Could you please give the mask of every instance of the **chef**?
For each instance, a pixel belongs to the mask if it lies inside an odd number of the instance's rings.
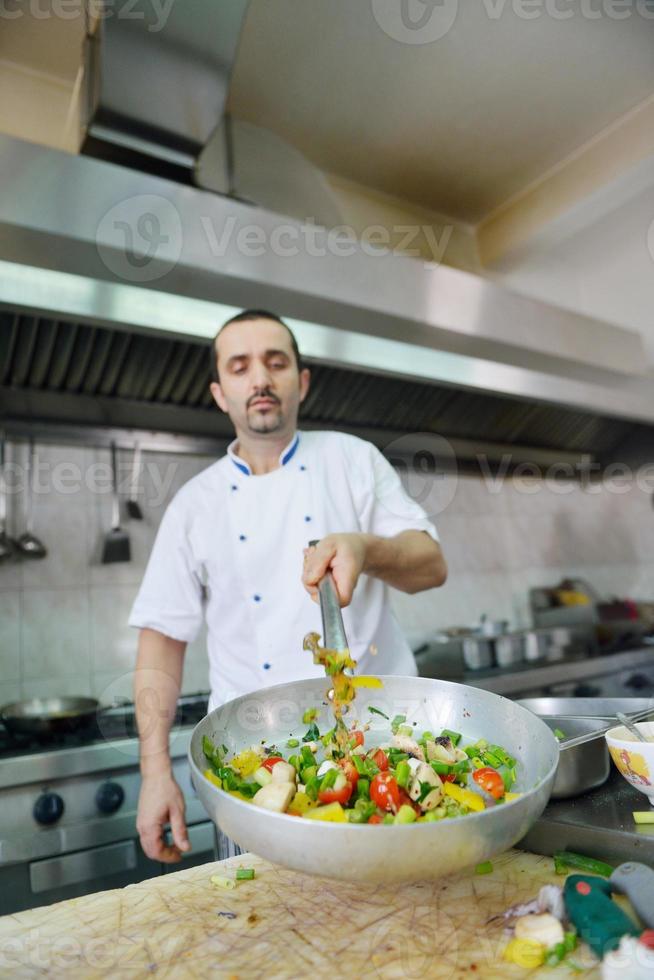
[[[181,684],[185,650],[206,621],[212,709],[231,698],[271,685],[324,675],[301,645],[306,632],[320,629],[320,614],[306,592],[316,601],[318,583],[328,569],[335,579],[352,654],[361,673],[416,675],[413,655],[389,607],[389,585],[409,594],[442,585],[447,573],[437,534],[423,509],[406,495],[395,471],[373,444],[339,432],[297,430],[298,411],[310,388],[310,372],[302,363],[294,335],[280,317],[265,311],[247,310],[232,318],[219,331],[213,344],[211,393],[219,409],[228,414],[237,435],[222,457],[182,487],[165,511],[129,622],[140,630],[135,678],[135,698],[139,731],[142,780],[137,825],[144,851],[152,859],[174,863],[190,848],[185,823],[183,795],[173,776],[168,744]],[[173,843],[166,844],[162,829],[170,822]],[[317,547],[307,547],[310,539],[319,539]]]

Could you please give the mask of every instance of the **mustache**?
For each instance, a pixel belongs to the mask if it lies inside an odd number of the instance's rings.
[[[246,404],[246,408],[249,408],[254,401],[264,398],[274,401],[277,405],[281,404],[280,399],[276,396],[269,390],[262,390],[254,394],[247,400]]]

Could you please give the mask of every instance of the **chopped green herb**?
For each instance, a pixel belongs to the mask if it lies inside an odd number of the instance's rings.
[[[420,782],[420,794],[417,802],[421,804],[429,794],[435,787],[431,783],[427,782]]]
[[[553,732],[553,733],[558,740],[565,740],[567,736],[565,734],[561,729],[557,728],[555,728]]]
[[[255,878],[255,869],[251,868],[240,868],[236,870],[236,880],[251,880]]]
[[[391,722],[391,729],[393,734],[397,734],[398,729],[406,720],[406,715],[395,715]]]
[[[493,872],[493,865],[491,861],[486,861],[477,865],[475,869],[475,873],[479,875],[484,875],[489,874]]]
[[[441,737],[449,737],[451,741],[454,746],[458,745],[462,737],[461,733],[456,732],[448,729],[443,729],[441,733]]]
[[[307,742],[316,741],[320,739],[320,733],[315,723],[316,722],[312,722],[309,727],[306,733],[302,739],[303,742]]]
[[[368,706],[368,712],[379,715],[389,721],[389,716],[384,713],[384,712],[377,708],[372,706]]]
[[[202,739],[202,748],[203,752],[215,774],[218,774],[217,769],[223,766],[223,757],[219,748],[215,746],[207,735],[204,735]]]
[[[300,743],[298,739],[294,738],[289,738],[287,742],[287,747],[292,748],[298,747]]]

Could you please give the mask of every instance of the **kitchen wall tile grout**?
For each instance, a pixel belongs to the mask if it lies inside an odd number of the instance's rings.
[[[654,576],[654,517],[634,487],[618,500],[608,494],[584,495],[577,489],[567,497],[545,490],[533,496],[523,495],[509,482],[497,496],[489,493],[478,480],[461,477],[449,507],[435,517],[452,568],[446,588],[413,596],[392,596],[399,620],[410,635],[431,632],[448,625],[467,625],[482,611],[514,617],[527,615],[527,590],[531,584],[553,584],[565,574],[576,572],[596,582],[600,592],[609,595],[612,591],[647,599]],[[136,649],[136,630],[131,644],[122,617],[139,584],[155,530],[154,524],[133,525],[131,530],[141,561],[128,567],[97,565],[97,536],[102,534],[104,498],[85,490],[81,494],[84,562],[66,566],[66,539],[57,540],[70,525],[72,500],[60,501],[54,492],[42,501],[50,522],[48,544],[60,562],[38,575],[16,566],[3,576],[0,591],[18,592],[18,684],[21,691],[49,678],[30,677],[27,618],[39,612],[38,592],[47,592],[53,608],[79,609],[84,619],[73,638],[77,659],[85,665],[79,673],[80,683],[95,691],[97,682],[117,683],[132,670]],[[203,652],[199,643],[190,655],[189,684],[204,674]],[[70,680],[69,663],[59,648],[60,677]],[[101,596],[118,612],[119,622],[102,613]],[[50,447],[49,458],[67,458],[65,447]],[[87,472],[96,455],[88,448],[81,461]],[[214,461],[207,459],[177,472],[186,474]],[[161,518],[163,507],[149,511],[150,522]],[[52,516],[59,504],[63,508],[61,525]],[[438,506],[440,486],[428,498]],[[86,656],[82,656],[79,642],[86,644]],[[167,455],[160,463],[167,466],[172,459]]]

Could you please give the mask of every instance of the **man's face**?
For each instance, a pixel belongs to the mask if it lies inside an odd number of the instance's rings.
[[[211,384],[212,394],[218,406],[229,415],[237,431],[259,434],[292,432],[295,428],[300,404],[306,395],[309,385],[309,370],[299,372],[288,331],[280,324],[272,320],[260,319],[229,324],[221,333],[216,343],[220,383]]]

